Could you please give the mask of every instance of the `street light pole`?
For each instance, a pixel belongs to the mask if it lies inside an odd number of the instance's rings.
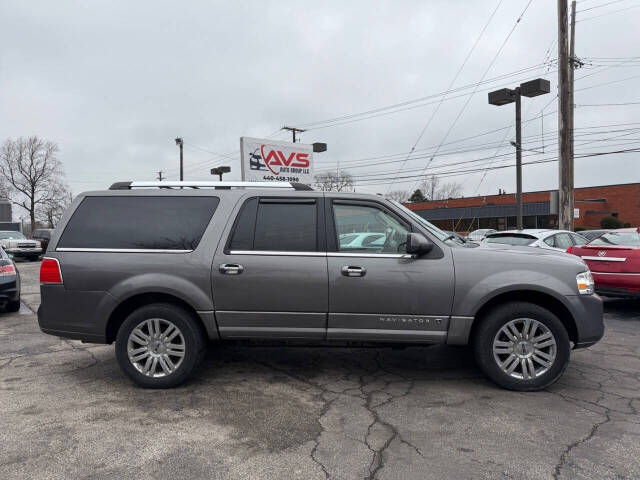
[[[516,125],[516,139],[515,143],[512,142],[516,148],[516,209],[517,229],[523,229],[523,213],[522,190],[522,150],[521,121],[521,98],[523,95],[527,97],[533,97],[551,92],[550,91],[550,82],[540,78],[528,82],[524,82],[514,89],[503,88],[489,93],[488,98],[490,104],[499,106],[511,103],[515,103]]]
[[[522,192],[522,156],[521,133],[521,91],[519,86],[515,90],[516,128],[516,206],[516,210],[517,230],[523,230],[523,215]]]
[[[180,152],[180,181],[183,181],[183,140],[181,137],[177,137],[175,140],[177,146],[179,146]]]

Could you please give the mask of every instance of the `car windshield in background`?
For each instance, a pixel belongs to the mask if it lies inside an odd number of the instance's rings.
[[[413,219],[428,230],[440,240],[442,241],[446,239],[449,235],[441,230],[437,227],[425,219],[415,213],[400,203],[394,200],[389,200],[392,204],[400,208]]]
[[[530,245],[536,241],[536,238],[531,236],[525,235],[493,235],[485,238],[486,243],[503,244],[515,246],[526,246]]]
[[[19,232],[7,231],[2,231],[4,232],[0,232],[0,239],[24,239],[26,238],[23,234]]]
[[[589,245],[616,246],[640,246],[640,233],[636,232],[608,232],[590,242]]]

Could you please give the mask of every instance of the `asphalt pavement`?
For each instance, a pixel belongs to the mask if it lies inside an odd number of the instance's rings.
[[[154,479],[174,478],[197,479],[455,479],[640,478],[640,302],[616,300],[606,301],[606,333],[603,341],[591,348],[572,352],[571,362],[564,376],[546,392],[522,393],[501,390],[483,378],[467,348],[443,346],[415,347],[405,349],[265,347],[213,345],[193,379],[177,389],[160,391],[138,389],[118,371],[113,346],[96,346],[45,335],[38,328],[35,312],[39,304],[38,263],[21,262],[17,264],[23,280],[23,306],[17,314],[0,314],[0,478],[23,479],[117,478]]]

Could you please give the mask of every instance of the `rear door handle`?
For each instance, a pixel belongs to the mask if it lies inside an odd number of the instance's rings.
[[[219,267],[219,272],[222,274],[233,275],[237,275],[242,273],[244,269],[242,265],[238,264],[221,264]]]
[[[343,276],[352,277],[362,277],[366,274],[366,270],[364,267],[354,266],[344,266],[341,268],[341,272]]]

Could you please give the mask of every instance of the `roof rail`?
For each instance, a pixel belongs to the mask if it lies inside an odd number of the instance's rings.
[[[225,189],[236,188],[241,188],[292,189],[302,191],[310,191],[314,189],[309,186],[301,183],[277,182],[252,182],[240,181],[232,182],[210,181],[132,181],[128,182],[117,182],[112,184],[108,190],[128,190],[136,188],[165,188],[169,189],[178,188],[190,188],[194,189],[205,188]]]

